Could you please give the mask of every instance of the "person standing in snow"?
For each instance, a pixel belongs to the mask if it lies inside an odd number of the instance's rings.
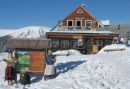
[[[8,55],[7,61],[5,58],[4,60],[7,64],[5,71],[5,81],[8,81],[8,85],[12,85],[17,82],[17,76],[16,71],[13,65],[14,65],[14,61],[12,59],[10,55]]]
[[[46,66],[44,74],[44,80],[46,80],[50,78],[50,77],[55,75],[56,71],[54,70],[56,70],[54,66],[55,61],[56,61],[55,57],[52,53],[51,49],[49,49],[48,51],[48,55],[47,53],[45,58],[46,62]]]

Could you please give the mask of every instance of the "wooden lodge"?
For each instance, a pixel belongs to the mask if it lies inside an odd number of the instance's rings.
[[[51,48],[51,41],[47,39],[31,39],[25,38],[27,39],[19,38],[12,38],[14,39],[10,39],[7,46],[9,48],[12,50],[14,50],[15,58],[17,62],[18,65],[16,66],[17,68],[17,72],[19,72],[23,70],[26,70],[32,73],[44,73],[45,65],[46,64],[45,61],[45,54],[47,51],[47,49]]]
[[[100,49],[106,45],[111,44],[113,41],[113,39],[118,37],[118,33],[110,32],[112,31],[103,30],[100,28],[104,28],[104,25],[98,20],[94,17],[86,10],[84,5],[81,5],[77,8],[64,19],[58,23],[59,24],[55,27],[49,32],[47,32],[47,38],[51,39],[52,45],[53,50],[73,49],[75,49],[81,51],[83,53],[97,53]]]

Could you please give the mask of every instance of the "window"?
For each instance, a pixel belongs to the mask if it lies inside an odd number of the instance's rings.
[[[77,48],[78,46],[78,40],[76,39],[52,39],[52,47],[55,48]]]
[[[82,13],[84,12],[80,9],[76,11],[78,12],[76,13]]]
[[[57,39],[52,39],[52,45],[55,49],[56,48],[59,46],[59,40]]]
[[[73,26],[73,20],[68,20],[67,22],[67,26]]]
[[[92,21],[90,20],[86,20],[86,24],[85,24],[87,28],[91,28],[92,25]]]
[[[79,27],[83,26],[82,25],[82,20],[77,20],[76,22],[76,26]]]

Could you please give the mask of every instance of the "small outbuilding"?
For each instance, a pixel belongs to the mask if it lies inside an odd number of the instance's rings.
[[[51,48],[51,41],[48,39],[40,39],[24,38],[13,38],[9,40],[7,46],[9,49],[13,50],[13,54],[15,59],[17,62],[16,69],[17,67],[17,72],[20,72],[22,70],[26,70],[32,73],[44,73],[45,65],[45,55],[47,51],[47,49]]]

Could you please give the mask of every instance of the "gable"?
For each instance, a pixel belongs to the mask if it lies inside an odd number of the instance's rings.
[[[82,25],[85,26],[85,21],[89,20],[89,21],[95,22],[96,26],[98,26],[97,24],[98,24],[98,21],[96,21],[96,19],[90,13],[84,9],[84,7],[80,6],[71,13],[62,21],[62,26],[67,26],[67,22],[68,20],[72,20],[74,23],[73,23],[73,27],[76,23],[77,20],[82,20]],[[95,21],[96,21],[96,22]]]
[[[67,19],[69,19],[73,17],[82,17],[87,18],[93,20],[94,20],[94,17],[93,16],[89,14],[89,12],[85,10],[82,6],[79,6],[79,7],[67,16],[64,20]]]

